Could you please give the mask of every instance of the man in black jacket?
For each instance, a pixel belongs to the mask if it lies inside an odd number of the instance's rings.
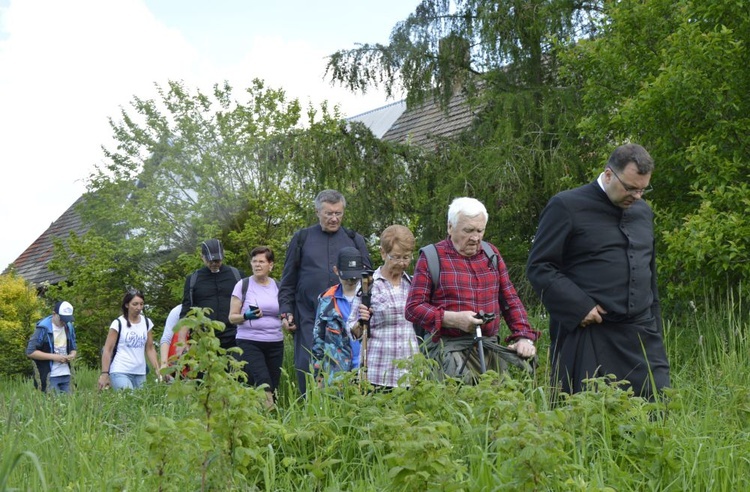
[[[669,384],[669,365],[663,343],[655,261],[653,211],[641,198],[652,189],[649,184],[654,167],[653,159],[641,145],[627,144],[616,148],[596,181],[578,188],[562,192],[552,198],[542,213],[527,265],[527,276],[550,314],[551,362],[553,383],[569,394],[585,389],[583,379],[614,374],[618,380],[628,381],[637,395],[649,398]]]
[[[235,286],[242,278],[243,274],[238,269],[223,264],[224,252],[221,242],[217,239],[210,239],[203,242],[201,246],[201,256],[205,266],[188,275],[185,280],[180,318],[185,316],[192,307],[210,308],[212,312],[208,316],[213,320],[221,321],[225,325],[225,329],[217,334],[222,348],[236,347],[236,325],[229,322],[229,313],[232,293]],[[184,331],[182,331],[180,340],[184,340]]]
[[[288,323],[294,337],[294,358],[297,371],[298,388],[303,396],[306,392],[306,374],[310,373],[310,356],[313,344],[313,328],[315,321],[318,296],[331,286],[339,283],[339,278],[332,268],[337,264],[339,251],[345,247],[354,247],[360,251],[366,268],[371,268],[369,253],[363,237],[359,234],[342,226],[346,201],[343,195],[335,190],[323,190],[315,197],[314,206],[320,223],[298,231],[293,235],[288,247],[278,296],[281,318]]]

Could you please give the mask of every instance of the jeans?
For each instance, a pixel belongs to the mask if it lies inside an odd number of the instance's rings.
[[[71,379],[71,375],[65,375],[63,376],[49,377],[49,387],[52,391],[56,392],[71,393],[71,385],[70,387]]]
[[[146,375],[131,374],[125,373],[110,373],[110,381],[112,388],[116,390],[127,389],[136,389],[141,387],[145,383]]]

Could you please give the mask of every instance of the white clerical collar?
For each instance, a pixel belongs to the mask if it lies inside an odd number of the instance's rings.
[[[603,181],[604,172],[602,172],[597,179],[597,181],[599,185],[602,190],[606,192]]]

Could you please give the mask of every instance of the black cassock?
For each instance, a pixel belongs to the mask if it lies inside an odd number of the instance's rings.
[[[646,397],[652,397],[651,376],[657,389],[669,386],[669,366],[664,348],[656,278],[653,221],[653,213],[645,202],[639,200],[626,210],[613,204],[596,181],[579,188],[562,192],[551,199],[542,213],[527,266],[527,274],[530,282],[550,314],[550,328],[553,384],[558,384],[567,393],[582,391],[582,379],[610,374],[630,382],[636,394]],[[596,304],[607,310],[602,323],[581,327],[580,323]]]

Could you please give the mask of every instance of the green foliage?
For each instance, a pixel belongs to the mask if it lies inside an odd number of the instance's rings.
[[[0,276],[0,348],[0,376],[29,375],[32,371],[32,364],[26,355],[26,348],[37,321],[42,318],[43,303],[37,296],[35,289],[22,278],[11,272]]]
[[[208,318],[206,310],[196,308],[185,318],[183,325],[190,329],[190,349],[180,360],[179,365],[167,370],[176,375],[187,369],[187,380],[179,379],[170,386],[168,398],[174,402],[184,404],[189,417],[177,420],[164,416],[153,417],[146,426],[147,443],[155,465],[154,473],[150,475],[153,489],[172,490],[174,478],[186,473],[194,480],[187,488],[200,490],[235,489],[256,481],[251,472],[265,464],[265,448],[269,444],[261,431],[268,425],[260,411],[265,398],[264,391],[240,384],[245,378],[241,365],[229,352],[221,348],[214,331],[224,329],[223,324]],[[181,453],[172,453],[177,443]]]
[[[473,94],[483,82],[477,75],[486,76],[484,81],[492,80],[505,91],[519,86],[537,88],[547,83],[555,68],[553,46],[557,40],[569,40],[589,34],[599,2],[580,2],[533,0],[520,3],[514,0],[493,1],[481,0],[464,0],[453,2],[442,0],[423,0],[409,17],[394,27],[388,45],[364,44],[352,49],[339,51],[330,56],[327,71],[332,80],[352,90],[365,92],[371,86],[382,86],[390,97],[400,87],[406,88],[408,105],[434,98],[446,104],[455,92],[464,89]]]
[[[151,302],[148,294],[160,286],[153,275],[147,275],[152,268],[143,254],[143,243],[137,239],[120,242],[111,237],[96,235],[92,230],[80,237],[72,234],[65,242],[57,240],[53,259],[50,263],[50,268],[67,274],[67,282],[48,287],[46,296],[51,299],[65,299],[74,306],[79,362],[92,367],[99,365],[100,352],[113,319],[122,314],[120,306],[125,292],[132,287],[144,292],[147,303]]]
[[[658,228],[662,231],[660,269],[671,297],[700,297],[700,289],[693,280],[702,278],[722,292],[748,276],[748,220],[745,212],[750,196],[745,182],[750,174],[750,154],[746,136],[750,130],[748,94],[750,79],[747,75],[750,58],[747,42],[750,37],[750,11],[744,3],[728,0],[709,2],[660,0],[651,2],[608,2],[597,39],[579,43],[567,54],[566,71],[572,81],[580,86],[583,97],[583,115],[580,128],[602,159],[614,141],[635,140],[648,149],[656,161],[653,199],[658,212]]]
[[[420,165],[421,153],[404,146],[394,146],[376,139],[364,125],[343,123],[335,107],[332,114],[325,103],[319,110],[309,107],[303,126],[298,100],[287,101],[283,91],[266,88],[258,79],[238,98],[230,85],[215,86],[212,94],[187,89],[180,83],[170,81],[155,100],[134,99],[129,110],[122,112],[120,121],[110,121],[118,147],[106,151],[107,161],[90,176],[87,195],[80,211],[90,233],[56,245],[55,259],[49,266],[66,277],[67,283],[52,290],[54,295],[63,294],[87,310],[83,322],[92,329],[83,336],[83,359],[91,365],[96,358],[110,320],[124,287],[134,286],[145,291],[150,315],[158,323],[182,296],[185,276],[200,266],[199,245],[207,237],[218,237],[225,243],[226,263],[250,273],[250,251],[258,245],[268,245],[276,252],[276,272],[282,271],[287,241],[295,231],[316,221],[312,199],[324,188],[338,188],[348,199],[346,225],[371,238],[393,223],[413,225],[418,195],[409,173]]]

